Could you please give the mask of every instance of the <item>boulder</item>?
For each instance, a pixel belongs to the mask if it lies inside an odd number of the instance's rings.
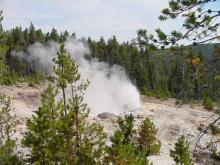
[[[108,119],[109,120],[114,124],[116,124],[118,119],[119,118],[115,115],[111,113],[105,112],[101,113],[96,116],[101,119],[106,120]]]
[[[104,112],[97,115],[97,117],[99,117],[101,119],[109,119],[116,118],[116,116],[114,114],[106,112]]]

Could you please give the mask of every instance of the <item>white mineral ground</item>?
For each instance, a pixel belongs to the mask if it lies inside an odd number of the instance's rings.
[[[158,155],[150,156],[150,160],[152,161],[154,165],[169,165],[174,164],[173,160],[169,155],[169,151],[173,146],[176,140],[179,136],[184,135],[188,137],[189,143],[193,141],[199,133],[198,128],[203,125],[206,125],[209,118],[213,116],[213,113],[207,111],[199,104],[195,104],[189,105],[185,104],[180,106],[175,105],[176,100],[174,99],[161,100],[153,98],[148,98],[141,95],[142,104],[142,108],[136,110],[132,112],[135,118],[135,128],[139,127],[138,126],[145,117],[150,117],[154,122],[158,131],[157,138],[162,142],[161,151]],[[16,135],[18,143],[21,138],[22,134],[24,134],[26,128],[25,125],[26,120],[32,116],[34,110],[36,110],[39,105],[40,101],[40,94],[43,89],[40,86],[36,87],[28,87],[28,85],[21,84],[16,86],[0,86],[0,95],[7,95],[11,97],[15,115],[16,115]],[[97,122],[103,125],[108,137],[112,135],[117,128],[117,117],[112,114],[104,113],[98,117],[90,118],[90,122]],[[199,160],[196,164],[204,165],[208,154],[203,154]],[[203,142],[206,143],[209,136],[203,139]],[[191,145],[193,150],[193,142]],[[125,114],[121,114],[122,117]]]

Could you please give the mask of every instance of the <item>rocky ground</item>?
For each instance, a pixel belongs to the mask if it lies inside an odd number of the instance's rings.
[[[169,151],[173,146],[176,140],[179,136],[183,135],[187,136],[193,151],[194,141],[200,131],[197,129],[206,125],[210,118],[215,118],[215,115],[211,112],[206,111],[200,104],[186,105],[175,105],[176,99],[160,100],[153,98],[142,97],[142,108],[137,109],[131,112],[126,112],[134,114],[135,120],[135,125],[136,129],[138,126],[145,117],[150,117],[154,122],[158,130],[157,138],[162,142],[161,150],[160,154],[150,157],[150,159],[154,165],[170,165],[175,163],[172,160],[169,155]],[[40,94],[42,90],[42,87],[30,87],[23,85],[19,85],[15,86],[0,86],[0,95],[4,94],[10,96],[12,100],[12,104],[14,108],[14,112],[16,116],[17,134],[19,140],[20,135],[24,133],[25,129],[25,124],[26,120],[33,114],[33,110],[37,110],[36,109],[40,102]],[[118,117],[113,114],[105,113],[101,113],[97,117],[88,119],[92,122],[97,122],[103,125],[106,132],[110,137],[117,128],[117,121],[116,123]],[[206,159],[208,156],[207,152],[197,160],[197,164],[207,164]],[[205,136],[205,137],[202,141],[204,144],[208,142],[209,136]],[[124,117],[124,114],[119,115]]]

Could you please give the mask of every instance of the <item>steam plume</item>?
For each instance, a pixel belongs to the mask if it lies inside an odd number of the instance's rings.
[[[85,93],[84,97],[85,101],[89,106],[91,110],[91,115],[93,116],[103,112],[107,112],[116,114],[120,114],[128,110],[131,110],[140,107],[139,93],[135,86],[131,82],[128,77],[127,77],[123,68],[117,65],[110,67],[107,63],[103,62],[98,62],[95,58],[89,61],[85,58],[85,54],[89,54],[90,52],[88,47],[84,44],[69,37],[65,43],[66,50],[76,62],[79,66],[79,71],[83,79],[87,79],[91,82]],[[28,48],[26,53],[24,52],[12,52],[12,55],[17,57],[21,59],[26,59],[29,63],[37,62],[38,66],[42,71],[46,71],[51,73],[53,69],[53,64],[52,60],[56,55],[56,53],[59,47],[59,44],[54,42],[49,42],[46,46],[39,43],[35,43]]]

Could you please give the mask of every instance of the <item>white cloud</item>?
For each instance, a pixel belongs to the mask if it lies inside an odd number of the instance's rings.
[[[106,39],[115,34],[120,40],[129,40],[136,35],[136,31],[140,28],[145,28],[151,32],[156,28],[164,25],[157,18],[160,12],[160,10],[168,5],[168,0],[129,0],[55,0],[46,0],[42,1],[32,0],[0,0],[0,5],[4,13],[5,19],[2,25],[7,29],[19,25],[26,28],[32,21],[37,27],[41,27],[45,31],[47,31],[54,27],[61,31],[65,29],[69,30],[71,32],[74,30],[78,36],[91,36],[96,39],[103,35]],[[170,29],[166,24],[163,28],[168,30]]]

